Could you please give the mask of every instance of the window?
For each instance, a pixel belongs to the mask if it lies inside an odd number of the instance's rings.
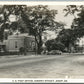
[[[35,42],[32,42],[32,44],[31,47],[32,45],[32,50],[35,50]]]
[[[15,48],[17,48],[17,40],[15,43]]]

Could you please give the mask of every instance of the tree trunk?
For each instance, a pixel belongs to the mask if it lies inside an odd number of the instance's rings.
[[[41,54],[41,47],[40,43],[36,46],[38,46],[37,50],[37,54]]]
[[[41,51],[42,51],[42,36],[40,34],[38,40],[37,39],[35,35],[35,40],[37,44],[37,54],[41,54]],[[39,41],[38,41],[39,40]]]

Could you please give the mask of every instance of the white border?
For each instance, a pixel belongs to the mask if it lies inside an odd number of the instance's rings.
[[[0,5],[29,5],[27,6],[36,5],[84,5],[84,1],[80,1],[74,2],[76,1],[0,1]]]
[[[28,6],[31,6],[31,5],[84,5],[84,1],[76,1],[76,2],[73,2],[73,1],[68,1],[68,2],[67,1],[53,1],[51,2],[51,1],[0,1],[0,5],[28,5]],[[54,80],[54,82],[50,82],[50,83],[59,83],[59,82],[55,82],[59,80],[59,81],[62,81],[63,80],[64,81],[64,80],[67,80],[67,83],[84,83],[84,79],[67,79],[65,78],[65,79],[27,79],[27,78],[0,78],[0,83],[20,83],[20,80],[23,80],[23,83],[30,83],[30,82],[25,82],[27,80],[29,81],[29,80],[33,80],[34,82],[31,82],[31,83],[37,83],[37,82],[35,82],[35,80],[43,80],[44,82],[40,82],[40,83],[47,83],[47,82],[45,82],[45,80]],[[65,83],[65,82],[60,82],[60,83]],[[18,80],[19,80],[19,81]],[[22,83],[22,82],[21,83]],[[39,83],[39,82],[38,82]],[[49,82],[48,83],[49,83]]]
[[[84,79],[54,79],[56,78],[52,79],[53,78],[49,79],[51,78],[46,79],[42,78],[44,79],[36,78],[30,78],[32,79],[24,78],[0,78],[0,84],[3,83],[30,83],[28,84],[33,83],[39,83],[37,84],[42,83],[53,83],[51,84],[56,83],[60,83],[60,84],[64,83],[68,83],[66,84],[71,83],[81,83],[79,84],[84,83]]]

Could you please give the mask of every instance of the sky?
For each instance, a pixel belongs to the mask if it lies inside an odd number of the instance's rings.
[[[56,16],[56,21],[60,22],[64,22],[66,24],[65,28],[70,28],[71,25],[74,18],[73,16],[69,15],[65,17],[64,18],[65,12],[62,10],[66,8],[66,5],[50,5],[48,6],[51,10],[52,9],[58,10],[58,14]]]

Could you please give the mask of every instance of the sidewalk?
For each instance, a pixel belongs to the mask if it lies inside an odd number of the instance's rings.
[[[27,54],[27,55],[3,55],[3,56],[0,56],[0,58],[16,58],[16,57],[21,57],[22,58],[23,57],[24,58],[24,57],[29,57],[30,59],[31,57],[38,57],[38,56],[41,57],[41,56],[50,56],[50,55],[37,55],[37,54]],[[63,56],[66,55],[66,56],[71,56],[71,55],[74,56],[75,55],[75,56],[77,55],[78,56],[78,55],[84,55],[84,53],[62,53],[61,55],[57,55],[57,56],[62,56],[63,55]],[[56,55],[53,55],[53,56],[56,56]],[[51,55],[52,56],[52,55]]]
[[[24,55],[22,55],[18,53],[14,54],[5,54],[1,53],[0,56],[0,58],[10,58],[21,57],[30,56],[28,57],[33,56],[38,56],[34,54],[36,53],[32,52],[28,52],[27,55],[22,54]]]
[[[37,57],[39,55],[3,55],[5,56],[0,56],[0,58],[11,58],[22,57],[20,58],[25,57],[30,57],[28,58],[33,57]]]
[[[64,55],[84,55],[84,53],[61,53]]]

